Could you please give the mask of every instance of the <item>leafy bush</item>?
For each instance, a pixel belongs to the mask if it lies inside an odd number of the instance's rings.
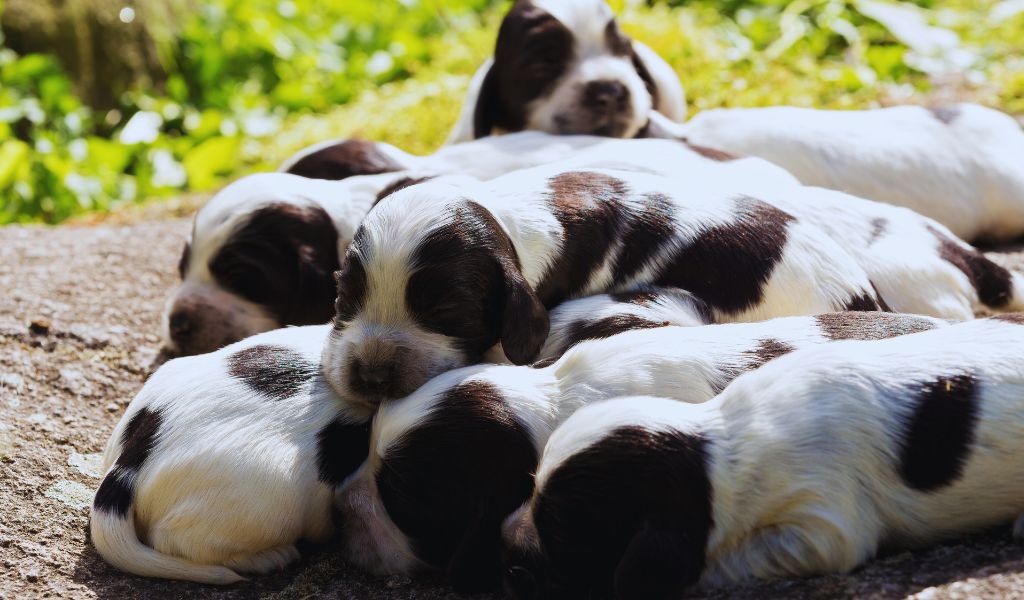
[[[37,55],[20,56],[0,47],[0,221],[59,221],[83,211],[114,209],[123,204],[184,191],[210,190],[247,171],[270,168],[297,148],[332,137],[360,136],[387,141],[414,152],[428,152],[439,146],[457,115],[469,77],[489,52],[507,0],[402,0],[393,3],[350,0],[215,0],[200,4],[159,48],[169,78],[160,89],[138,89],[124,95],[119,109],[98,115],[75,99],[72,84],[52,57]],[[1024,114],[1024,61],[1019,52],[1024,30],[1024,13],[995,18],[997,0],[916,0],[908,14],[956,33],[959,44],[932,55],[902,38],[876,14],[878,0],[680,0],[662,1],[612,0],[627,31],[656,49],[681,74],[693,111],[720,106],[787,104],[833,108],[862,108],[909,101],[970,99]]]

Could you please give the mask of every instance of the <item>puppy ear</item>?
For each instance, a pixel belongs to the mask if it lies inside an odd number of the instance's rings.
[[[536,360],[548,335],[550,327],[548,311],[540,301],[532,287],[517,270],[513,272],[506,270],[507,293],[502,322],[501,342],[504,353],[513,364],[520,365],[528,364]]]
[[[496,589],[501,582],[500,539],[500,522],[486,517],[484,509],[480,507],[462,539],[459,543],[448,565],[447,572],[448,583],[459,593],[478,593]]]
[[[489,66],[481,84],[477,97],[473,117],[473,138],[477,139],[490,135],[501,118],[501,108],[497,86],[498,79],[493,65]]]
[[[674,600],[681,597],[686,589],[698,581],[703,567],[701,557],[695,555],[684,530],[676,527],[664,527],[647,523],[630,541],[614,573],[614,587],[615,597],[621,600],[635,598]]]
[[[685,94],[678,76],[669,64],[656,53],[643,43],[633,40],[631,44],[631,55],[633,64],[639,76],[644,80],[651,95],[653,108],[673,121],[681,123],[686,119],[686,103]]]

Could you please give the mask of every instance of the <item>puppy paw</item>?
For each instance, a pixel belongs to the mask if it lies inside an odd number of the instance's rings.
[[[1020,514],[1014,522],[1012,533],[1015,539],[1024,541],[1024,513]]]
[[[224,564],[235,571],[246,573],[257,573],[262,574],[282,570],[300,558],[300,554],[293,544],[274,548],[257,553],[237,556]]]

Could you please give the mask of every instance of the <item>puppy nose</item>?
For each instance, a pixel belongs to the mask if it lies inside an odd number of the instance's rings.
[[[386,383],[390,380],[393,369],[393,365],[376,363],[372,364],[368,364],[360,362],[357,366],[357,376],[364,382],[368,384],[378,386]]]
[[[618,108],[624,105],[629,96],[629,91],[621,82],[610,80],[596,80],[586,84],[584,95],[586,104],[599,108],[606,109],[614,107]]]
[[[189,338],[194,328],[194,325],[191,318],[185,312],[173,312],[169,318],[169,332],[172,340],[176,342],[182,341]]]

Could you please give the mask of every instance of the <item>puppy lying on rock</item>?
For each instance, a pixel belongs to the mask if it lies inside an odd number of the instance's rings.
[[[710,403],[694,405],[653,398],[616,399],[579,409],[550,437],[537,470],[533,498],[504,524],[507,588],[517,600],[548,598],[676,599],[695,583],[717,586],[759,578],[795,577],[850,571],[884,548],[913,547],[1012,521],[1024,510],[1024,435],[1024,317],[1018,314],[974,321],[890,340],[848,342],[794,352],[737,379]]]
[[[708,401],[739,375],[798,348],[812,348],[839,339],[878,339],[946,326],[942,320],[919,316],[869,312],[832,313],[813,317],[789,317],[764,322],[693,327],[658,327],[657,319],[687,320],[693,306],[666,311],[666,305],[685,306],[685,298],[649,290],[644,297],[634,297],[614,328],[627,323],[645,330],[610,335],[599,324],[613,318],[595,297],[565,304],[575,309],[554,311],[554,321],[564,331],[555,346],[591,339],[572,348],[559,361],[529,367],[477,365],[439,375],[407,398],[383,404],[374,420],[368,460],[344,485],[338,496],[345,526],[343,534],[346,556],[353,562],[376,573],[410,573],[439,570],[460,591],[494,588],[500,581],[499,534],[501,521],[529,497],[538,456],[552,430],[580,406],[623,394],[658,394],[693,404]],[[587,310],[594,314],[588,319],[580,315]]]

